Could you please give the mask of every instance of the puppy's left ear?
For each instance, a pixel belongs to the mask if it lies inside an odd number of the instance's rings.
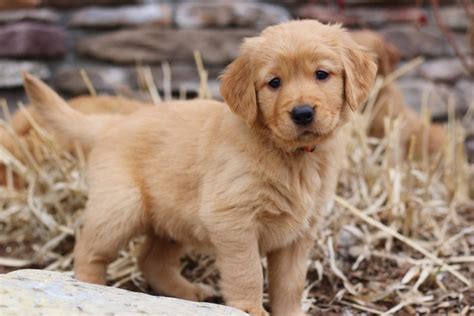
[[[342,56],[345,77],[344,80],[344,92],[346,101],[352,111],[356,111],[363,102],[365,102],[373,85],[377,70],[377,66],[374,60],[374,56],[357,44],[348,35],[345,41],[345,45],[343,49]]]
[[[257,99],[255,85],[255,77],[253,68],[251,64],[252,47],[257,38],[247,38],[241,47],[239,57],[229,65],[226,68],[220,77],[221,81],[220,91],[225,101],[233,112],[245,120],[249,126],[254,124],[257,118]]]

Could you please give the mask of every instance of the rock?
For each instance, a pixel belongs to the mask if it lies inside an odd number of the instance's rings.
[[[419,29],[409,26],[400,26],[396,27],[389,27],[381,30],[381,35],[400,49],[403,58],[413,58],[422,55],[429,57],[453,56],[453,52],[451,48],[447,43],[446,40],[438,30],[433,28]],[[456,37],[462,51],[466,51],[466,43],[460,38]]]
[[[470,79],[464,79],[457,82],[455,88],[455,92],[457,96],[457,103],[458,101],[457,107],[461,109],[459,110],[463,113],[466,112],[469,108],[469,107],[473,106],[474,100],[474,80]]]
[[[37,62],[20,61],[8,60],[0,60],[0,69],[2,70],[0,73],[0,88],[5,89],[5,88],[10,89],[16,87],[21,87],[23,83],[21,75],[22,71],[26,71],[39,77],[43,79],[48,79],[50,76],[50,72],[48,68],[45,64]]]
[[[459,31],[466,31],[468,27],[468,19],[466,11],[461,6],[453,7],[455,6],[447,7],[442,7],[440,10],[440,15],[443,22],[446,26],[454,30]]]
[[[426,61],[420,68],[417,72],[424,78],[436,81],[454,82],[463,77],[469,76],[467,72],[458,59],[453,58],[449,59],[443,58],[445,59],[438,59],[430,61]]]
[[[72,95],[88,94],[89,91],[80,73],[80,69],[84,69],[97,92],[115,94],[126,89],[130,90],[134,90],[138,88],[138,82],[137,69],[133,67],[115,67],[93,66],[78,68],[68,66],[59,69],[55,75],[55,79],[56,87],[63,92]],[[170,68],[171,74],[171,90],[175,95],[179,94],[180,90],[184,89],[193,96],[199,92],[199,76],[195,66],[188,64],[171,64]],[[163,72],[160,66],[151,67],[156,87],[161,93],[163,90]],[[211,92],[217,92],[214,82],[222,68],[207,68],[210,84]]]
[[[59,15],[52,10],[43,8],[44,9],[24,9],[18,10],[0,11],[0,24],[2,24],[28,20],[43,22],[50,23],[54,23],[59,21]]]
[[[102,66],[77,68],[70,66],[66,66],[59,69],[55,74],[54,78],[55,86],[61,91],[74,96],[89,93],[89,91],[80,72],[81,68],[85,70],[95,90],[101,93],[115,93],[123,87],[127,87],[133,89],[137,87],[135,77],[131,69],[127,68]]]
[[[208,91],[211,95],[209,97],[216,100],[223,101],[223,99],[220,93],[220,83],[218,80],[212,79],[207,81],[207,85]],[[190,82],[185,82],[181,84],[179,86],[185,90],[190,98],[197,97],[200,89],[200,85],[199,81],[188,81]]]
[[[6,100],[10,113],[14,113],[17,109],[17,106],[18,102],[22,102],[24,104],[28,101],[23,88],[12,88],[14,89],[3,90],[5,89],[0,89],[0,100]],[[0,117],[3,117],[3,111],[0,111]],[[0,306],[1,304],[1,299],[0,300]],[[0,296],[1,298],[1,293],[0,292]]]
[[[340,247],[345,248],[349,248],[360,243],[360,241],[357,236],[354,236],[353,232],[347,229],[341,228],[337,236],[337,245]]]
[[[290,20],[291,17],[288,11],[283,7],[266,3],[237,1],[233,2],[228,1],[216,2],[185,2],[178,5],[176,13],[176,24],[182,28],[199,28],[222,27],[244,27],[261,29],[267,26],[284,22]]]
[[[41,2],[41,0],[2,0],[0,3],[0,10],[8,10],[22,8],[29,8],[38,6]]]
[[[163,61],[186,61],[190,62],[194,61],[193,50],[199,50],[205,64],[218,65],[223,65],[234,59],[238,54],[238,48],[244,37],[255,35],[254,31],[244,30],[161,30],[153,28],[143,28],[141,29],[117,31],[98,36],[81,39],[78,44],[77,49],[80,54],[112,62],[134,64],[138,61],[145,63],[157,63]]]
[[[197,96],[200,89],[200,85],[199,74],[195,65],[187,64],[179,64],[173,63],[170,65],[171,79],[171,89],[173,94],[178,95],[181,91],[185,91],[190,96]],[[218,75],[224,70],[220,67],[206,67],[206,71],[208,72],[208,78],[207,82],[208,88],[214,98],[220,99],[219,83],[217,80]],[[163,71],[161,67],[152,67],[152,71],[156,84],[156,85],[160,92],[163,92],[164,88]]]
[[[138,0],[41,0],[41,4],[44,6],[57,7],[67,8],[84,6],[93,5],[97,6],[104,5],[120,5],[131,4],[139,2]]]
[[[300,7],[296,10],[295,15],[299,18],[308,18],[317,19],[323,22],[330,23],[342,22],[345,25],[369,27],[379,27],[387,25],[389,23],[414,23],[418,25],[426,25],[427,17],[426,11],[418,7],[408,7],[374,8],[368,7],[346,8],[343,10],[337,7],[331,6],[325,6],[308,4]]]
[[[48,58],[59,57],[65,55],[66,51],[66,36],[63,30],[55,26],[47,25],[41,23],[27,22],[19,22],[0,27],[0,57],[6,57],[23,58],[27,57]]]
[[[62,315],[85,315],[89,314],[112,315],[120,315],[141,314],[169,316],[177,315],[190,316],[213,316],[224,315],[243,316],[248,314],[230,307],[208,303],[200,303],[165,297],[158,297],[111,287],[95,285],[81,282],[74,279],[65,273],[39,270],[19,270],[6,274],[0,275],[0,293],[1,297],[0,314],[15,315],[49,315],[53,314]]]
[[[418,78],[408,78],[399,80],[397,83],[403,92],[405,103],[420,113],[425,92],[428,96],[427,105],[431,112],[433,119],[445,119],[447,116],[447,110],[449,97],[454,95],[453,91],[446,85],[440,84],[436,84],[432,82]],[[460,112],[461,110],[458,106],[455,111]]]
[[[144,25],[148,24],[159,25],[164,25],[169,26],[172,22],[172,9],[170,4],[149,4],[148,5],[132,6],[125,6],[114,8],[103,8],[95,7],[82,9],[74,13],[71,18],[69,25],[76,27],[92,27],[96,28],[105,27],[110,28],[115,27]]]

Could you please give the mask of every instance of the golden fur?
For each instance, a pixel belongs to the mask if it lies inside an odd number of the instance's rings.
[[[221,276],[221,289],[227,304],[256,315],[268,315],[262,306],[263,277],[260,256],[268,256],[269,289],[272,315],[302,315],[300,302],[305,282],[306,265],[319,213],[331,200],[336,184],[339,161],[343,158],[344,143],[339,132],[350,116],[366,99],[376,73],[376,66],[368,53],[355,43],[344,29],[337,25],[329,26],[310,20],[291,22],[267,28],[257,37],[244,40],[240,55],[223,73],[221,91],[227,103],[208,100],[165,102],[159,106],[140,109],[126,117],[118,115],[86,115],[74,110],[45,84],[30,75],[24,75],[25,87],[32,103],[46,124],[53,130],[90,148],[88,167],[89,197],[84,216],[84,226],[75,248],[75,275],[80,280],[102,284],[106,282],[106,266],[130,238],[145,234],[147,238],[140,259],[141,270],[153,289],[165,294],[193,300],[200,300],[214,293],[207,286],[187,282],[180,274],[179,258],[188,246],[214,253]],[[316,119],[308,127],[299,127],[292,122],[289,112],[298,104],[311,104],[316,110]],[[314,74],[320,68],[331,74],[327,80],[317,81]],[[277,75],[283,84],[276,91],[266,84]],[[302,151],[307,146],[317,147],[312,154]]]
[[[442,150],[446,140],[446,134],[441,124],[432,123],[428,129],[423,129],[423,119],[411,108],[405,104],[402,92],[395,83],[391,83],[381,89],[375,104],[375,114],[371,123],[369,133],[372,136],[381,138],[385,135],[384,124],[384,119],[387,117],[393,118],[400,117],[402,124],[400,130],[400,146],[403,152],[408,153],[412,137],[414,142],[415,155],[420,156],[422,152],[423,145],[426,137],[427,146],[429,154],[436,154]],[[393,72],[400,59],[400,54],[397,48],[383,39],[377,32],[366,30],[350,32],[355,41],[375,54],[377,58],[378,68],[378,74],[382,76],[386,76]]]

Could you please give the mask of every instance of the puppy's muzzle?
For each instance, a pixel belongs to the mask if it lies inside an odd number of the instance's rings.
[[[315,113],[312,107],[308,105],[304,104],[305,105],[300,105],[293,108],[291,112],[291,117],[294,123],[300,126],[304,126],[308,125],[313,122],[315,115]]]

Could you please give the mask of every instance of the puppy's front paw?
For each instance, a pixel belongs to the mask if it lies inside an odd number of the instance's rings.
[[[186,292],[182,292],[178,295],[174,295],[177,297],[190,301],[201,302],[208,298],[215,296],[217,296],[217,292],[211,287],[208,285],[201,283],[195,283],[197,284],[192,284],[190,288],[188,288]]]
[[[198,301],[203,301],[208,298],[212,297],[217,296],[217,293],[212,287],[202,283],[193,284],[195,285],[194,295],[195,299],[193,300]]]

